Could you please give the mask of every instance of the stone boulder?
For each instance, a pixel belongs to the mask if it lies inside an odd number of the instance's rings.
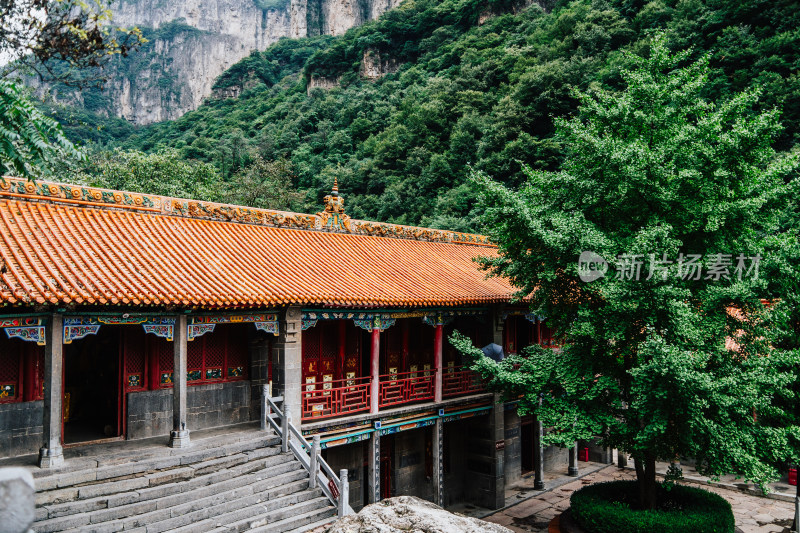
[[[34,481],[30,472],[23,468],[0,468],[0,533],[22,533],[28,531],[35,518],[35,496]]]
[[[511,533],[510,529],[474,518],[451,513],[427,501],[411,496],[399,496],[366,506],[357,514],[344,517],[339,519],[326,529],[324,533]]]

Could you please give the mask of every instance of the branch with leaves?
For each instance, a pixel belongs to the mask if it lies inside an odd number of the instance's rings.
[[[112,27],[111,0],[2,0],[0,4],[0,57],[4,56],[11,60],[4,70],[6,76],[21,69],[25,69],[37,75],[43,83],[57,82],[72,86],[83,87],[91,85],[102,86],[105,80],[100,70],[116,55],[124,56],[144,42],[142,35],[138,28],[125,29]]]

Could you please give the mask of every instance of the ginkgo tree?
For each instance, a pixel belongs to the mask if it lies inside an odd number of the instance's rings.
[[[758,91],[742,92],[715,103],[704,97],[709,73],[708,58],[690,62],[690,51],[671,52],[665,34],[655,35],[645,56],[627,55],[621,91],[596,88],[576,95],[581,102],[576,116],[557,121],[558,141],[564,145],[566,157],[558,172],[526,170],[527,183],[514,191],[477,172],[471,176],[483,205],[483,229],[498,246],[498,256],[482,260],[489,273],[509,278],[537,315],[545,316],[564,341],[560,351],[533,347],[498,364],[480,356],[462,336],[451,341],[474,358],[473,366],[509,399],[518,399],[521,413],[535,413],[549,430],[544,441],[568,446],[580,439],[600,437],[604,445],[630,453],[635,461],[641,508],[657,508],[656,462],[691,456],[700,472],[712,476],[735,473],[762,486],[777,475],[776,467],[798,458],[798,419],[792,415],[791,384],[798,380],[798,351],[775,349],[769,339],[769,290],[765,238],[779,230],[783,191],[797,175],[798,153],[777,154],[771,145],[780,129],[778,110],[760,109]],[[593,261],[593,270],[578,264],[581,255]],[[796,242],[797,233],[783,236]]]

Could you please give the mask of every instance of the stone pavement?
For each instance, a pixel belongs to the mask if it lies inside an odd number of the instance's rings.
[[[483,518],[484,520],[506,526],[515,532],[547,533],[551,519],[569,507],[569,498],[574,491],[587,484],[622,479],[635,479],[635,472],[610,465],[583,477],[534,495],[528,499]],[[737,527],[742,533],[789,533],[794,513],[794,503],[757,496],[714,486],[703,486],[702,488],[721,495],[731,503]]]
[[[687,481],[690,481],[706,485],[707,484],[730,489],[736,491],[743,491],[758,496],[762,495],[761,491],[754,483],[746,483],[742,479],[732,475],[721,476],[718,480],[714,481],[709,480],[709,478],[698,473],[694,466],[689,464],[681,464],[683,478]],[[769,484],[769,497],[790,502],[794,502],[797,487],[789,485],[787,477],[785,473],[780,480]],[[669,463],[659,461],[656,465],[656,470],[658,474],[664,475],[669,467]],[[634,472],[634,461],[629,457],[627,468]]]

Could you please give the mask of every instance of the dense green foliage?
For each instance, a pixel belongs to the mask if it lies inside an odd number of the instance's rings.
[[[513,187],[525,182],[520,163],[547,170],[557,169],[564,152],[554,136],[553,119],[574,114],[577,103],[571,88],[620,87],[621,50],[642,50],[652,29],[667,28],[671,47],[693,46],[692,57],[710,54],[709,82],[704,88],[705,96],[715,100],[748,88],[762,87],[761,108],[781,108],[785,129],[774,141],[779,150],[796,143],[800,134],[800,78],[796,75],[800,42],[800,10],[795,2],[769,2],[762,0],[559,1],[547,13],[536,5],[520,10],[508,2],[487,3],[483,0],[407,0],[397,9],[340,37],[281,41],[263,53],[253,54],[221,77],[217,87],[245,87],[238,98],[212,100],[178,120],[143,128],[129,136],[120,130],[119,146],[147,151],[176,147],[185,157],[213,163],[226,181],[252,160],[239,154],[257,153],[266,160],[289,159],[295,168],[295,187],[308,193],[302,209],[315,211],[336,174],[352,216],[461,229],[476,228],[473,195],[466,181],[470,165]],[[366,51],[378,51],[382,61],[399,64],[398,70],[374,81],[359,77],[360,61]],[[308,82],[321,77],[339,81],[335,89],[306,91]]]
[[[263,53],[255,52],[228,69],[215,81],[214,89],[221,89],[233,86],[245,87],[249,85],[260,83],[269,88],[291,74],[295,74],[302,69],[308,59],[319,50],[329,45],[335,39],[329,35],[314,38],[302,39],[292,39],[284,38],[280,40]]]
[[[7,174],[30,178],[34,178],[47,174],[56,165],[64,162],[83,159],[84,155],[66,138],[59,123],[43,114],[22,92],[16,85],[6,80],[0,80],[0,177]]]
[[[800,456],[800,425],[793,413],[791,388],[800,368],[800,350],[774,350],[767,340],[774,335],[772,320],[761,300],[776,301],[786,293],[770,287],[781,281],[753,271],[755,256],[766,257],[765,236],[780,235],[797,246],[798,232],[785,229],[787,200],[799,184],[800,152],[777,154],[771,146],[780,129],[776,110],[757,112],[759,90],[742,92],[715,103],[702,97],[712,78],[706,57],[692,63],[687,52],[669,53],[664,35],[656,36],[646,57],[626,56],[621,91],[594,90],[576,95],[581,102],[576,117],[557,120],[557,140],[568,148],[560,172],[526,170],[528,182],[516,192],[476,172],[487,235],[499,245],[500,257],[484,261],[491,272],[510,278],[525,296],[530,294],[533,313],[546,317],[565,342],[562,350],[531,349],[529,359],[513,357],[499,364],[478,356],[477,368],[511,399],[519,397],[522,411],[536,412],[546,426],[556,428],[545,440],[564,445],[603,434],[605,445],[631,453],[636,462],[642,507],[655,507],[655,461],[694,457],[699,471],[710,476],[734,473],[762,485],[777,477],[776,467]],[[603,256],[610,266],[606,275],[589,283],[582,281],[577,258],[586,250]],[[690,270],[691,253],[703,271]],[[736,350],[726,343],[735,338]]]
[[[613,481],[586,486],[572,494],[570,512],[578,524],[588,533],[685,533],[689,532],[718,533],[733,533],[735,529],[734,518],[730,503],[720,496],[701,489],[684,486],[673,486],[668,490],[662,486],[658,487],[661,507],[654,510],[638,510],[636,483],[628,481]]]
[[[290,209],[298,199],[299,194],[290,186],[293,173],[291,163],[285,160],[266,161],[256,154],[250,164],[240,169],[228,184],[222,181],[216,168],[209,163],[185,160],[177,150],[166,148],[152,153],[118,150],[92,153],[82,168],[72,173],[73,181],[90,186],[120,190],[146,191],[152,194],[212,201],[221,201],[236,204],[275,209]]]
[[[94,154],[90,157],[84,170],[76,176],[76,181],[90,186],[120,190],[128,190],[145,191],[151,194],[207,200],[217,199],[221,194],[219,175],[215,167],[207,163],[186,161],[173,149],[164,149],[160,151],[150,154],[133,151],[117,151]]]

